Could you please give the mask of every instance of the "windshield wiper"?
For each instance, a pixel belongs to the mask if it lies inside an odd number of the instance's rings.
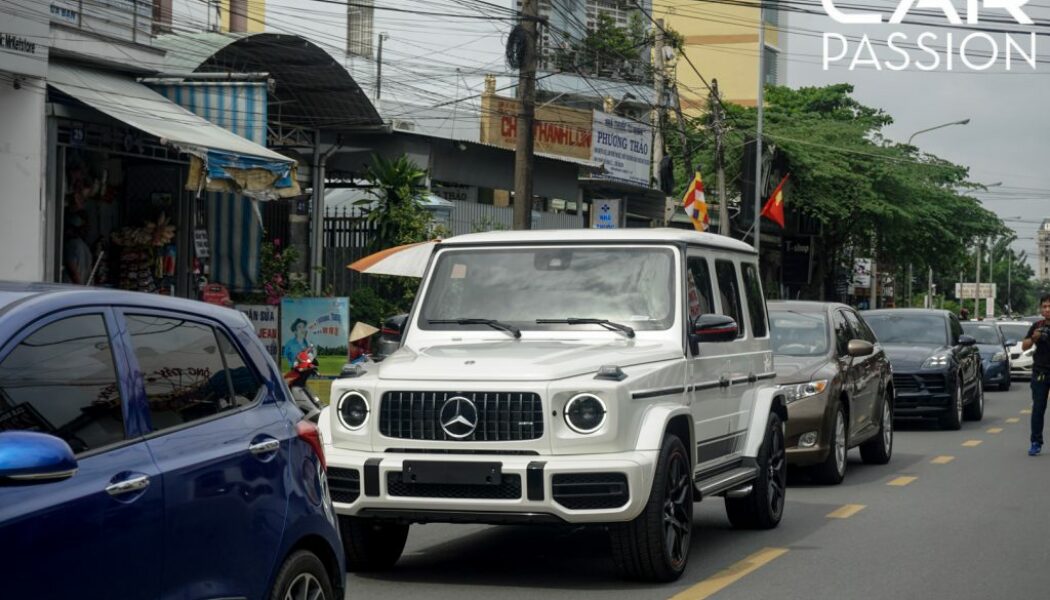
[[[516,339],[521,337],[521,331],[517,327],[501,322],[497,320],[481,318],[463,318],[459,319],[428,319],[427,324],[448,324],[471,325],[486,325],[498,330],[504,331],[511,334]]]
[[[607,329],[623,332],[629,338],[635,338],[635,330],[629,326],[614,322],[607,319],[591,318],[566,318],[564,319],[540,319],[536,320],[536,324],[563,324],[576,325],[591,324],[603,326]]]

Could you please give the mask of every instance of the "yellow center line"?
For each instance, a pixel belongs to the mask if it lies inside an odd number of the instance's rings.
[[[934,457],[931,461],[932,464],[945,464],[949,463],[955,459],[955,456],[945,455]]]
[[[978,446],[984,442],[981,440],[969,440],[962,443],[962,446],[967,447],[974,447]]]
[[[683,591],[674,596],[669,600],[703,600],[708,598],[773,560],[788,552],[787,548],[765,548],[757,552]]]
[[[1002,432],[1004,428],[996,427],[992,427],[988,429],[987,428],[987,433],[992,434],[997,434]]]
[[[901,487],[906,486],[918,479],[917,477],[913,476],[900,476],[888,482],[887,485]]]
[[[1007,423],[1019,423],[1020,419],[1017,417],[1006,418],[1005,421]]]
[[[856,504],[847,504],[826,515],[827,518],[846,519],[856,514],[865,508],[866,508],[866,505]]]
[[[1020,411],[1020,414],[1031,414],[1031,409],[1024,409]]]

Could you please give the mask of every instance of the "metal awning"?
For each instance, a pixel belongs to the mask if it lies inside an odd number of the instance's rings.
[[[199,171],[209,191],[221,191],[212,189],[211,183],[221,183],[247,196],[264,199],[286,195],[280,190],[296,186],[294,179],[295,161],[219,126],[187,110],[146,86],[127,77],[95,70],[52,62],[48,70],[48,84],[63,93],[125,124],[154,136],[199,160]]]

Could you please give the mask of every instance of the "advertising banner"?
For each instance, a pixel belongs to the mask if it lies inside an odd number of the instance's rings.
[[[282,370],[286,370],[299,352],[313,345],[319,364],[319,375],[337,375],[347,361],[349,328],[349,307],[348,298],[282,298],[280,323],[281,347],[280,351]]]
[[[620,227],[621,215],[621,208],[622,200],[618,199],[599,199],[593,201],[591,212],[591,227],[602,229],[614,229]]]
[[[643,187],[649,187],[652,150],[652,128],[647,124],[635,120],[598,111],[594,111],[592,132],[591,160],[602,163],[605,169],[600,178],[629,183]]]
[[[267,351],[275,360],[279,360],[279,319],[280,311],[278,306],[262,304],[260,305],[248,304],[235,305],[235,309],[245,314],[252,323],[256,334],[265,347]]]
[[[587,159],[591,158],[592,128],[592,112],[557,106],[540,106],[535,110],[534,137],[534,152],[576,158]],[[520,105],[518,101],[493,95],[484,95],[482,99],[482,111],[481,142],[509,149],[515,149],[517,141],[517,117]]]

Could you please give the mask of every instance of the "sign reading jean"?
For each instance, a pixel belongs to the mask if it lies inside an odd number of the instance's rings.
[[[650,126],[632,119],[595,111],[594,115],[591,157],[593,161],[602,163],[605,168],[601,178],[629,183],[648,188],[650,184],[650,167],[652,148],[652,131]]]

